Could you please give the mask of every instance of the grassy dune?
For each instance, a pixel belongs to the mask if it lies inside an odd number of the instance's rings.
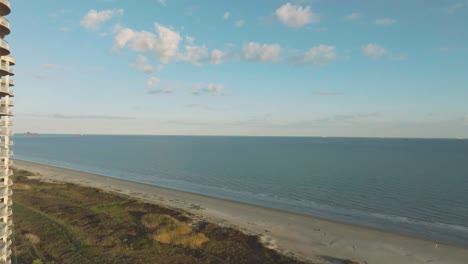
[[[235,229],[222,227],[210,223],[200,222],[187,213],[152,204],[144,203],[121,195],[106,193],[100,190],[67,183],[57,183],[43,182],[31,177],[32,173],[25,171],[16,171],[14,178],[14,212],[13,259],[17,259],[18,263],[31,263],[38,258],[45,263],[201,263],[301,263],[300,261],[279,254],[275,251],[264,247],[255,236],[249,236]]]

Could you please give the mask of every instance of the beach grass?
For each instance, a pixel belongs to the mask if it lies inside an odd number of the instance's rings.
[[[38,175],[25,171],[15,171],[13,188],[14,242],[13,259],[20,263],[31,263],[35,260],[40,260],[44,263],[213,263],[303,263],[296,259],[282,255],[275,251],[264,247],[256,236],[248,235],[236,229],[224,227],[209,223],[192,227],[198,220],[188,213],[154,204],[145,203],[129,197],[68,183],[41,181]]]

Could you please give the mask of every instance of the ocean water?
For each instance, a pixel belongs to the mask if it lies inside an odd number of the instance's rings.
[[[253,204],[361,225],[467,247],[468,243],[468,140],[430,139],[327,138],[245,137],[142,136],[48,135],[13,136],[15,154],[14,158],[99,174]]]

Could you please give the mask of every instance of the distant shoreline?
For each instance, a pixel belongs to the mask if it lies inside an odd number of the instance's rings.
[[[290,136],[282,135],[199,135],[173,134],[175,135],[167,134],[95,134],[91,133],[87,134],[75,133],[64,134],[58,133],[36,133],[36,132],[28,134],[25,132],[23,133],[19,132],[12,136],[61,136],[59,135],[68,136],[150,136],[173,137],[234,137],[257,138],[321,138],[344,139],[384,139],[407,140],[468,140],[468,136],[440,137],[417,137],[411,136],[405,137],[397,136],[399,137],[391,136],[321,136],[317,135],[313,136],[299,135],[288,135]]]
[[[39,173],[46,179],[57,181],[70,182],[128,195],[142,200],[188,211],[209,221],[238,228],[246,232],[259,235],[265,243],[286,253],[291,252],[300,257],[314,260],[316,256],[323,255],[346,259],[353,259],[364,262],[370,263],[424,263],[431,260],[435,263],[466,263],[468,259],[468,250],[454,246],[444,245],[436,245],[435,242],[352,225],[284,211],[217,198],[131,181],[58,167],[25,161],[15,160],[15,167]]]

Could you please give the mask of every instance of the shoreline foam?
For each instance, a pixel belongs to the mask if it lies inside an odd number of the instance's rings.
[[[340,259],[353,259],[367,264],[376,263],[382,264],[391,263],[437,263],[456,264],[468,263],[468,249],[445,245],[438,245],[434,242],[358,226],[321,219],[315,217],[293,213],[237,202],[181,191],[120,179],[30,162],[16,160],[16,167],[34,172],[40,173],[44,179],[56,181],[65,181],[128,195],[142,200],[188,211],[208,221],[238,228],[246,232],[259,235],[266,244],[285,253],[291,253],[302,258],[316,260],[318,256],[330,256]]]

